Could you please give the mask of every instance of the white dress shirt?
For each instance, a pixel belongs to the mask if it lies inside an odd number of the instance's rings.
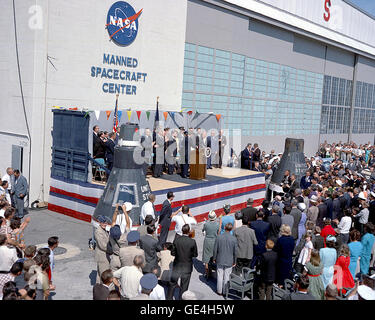
[[[1,185],[0,188],[0,195],[1,195],[5,194],[5,198],[10,205],[11,203],[11,198],[9,192],[9,190],[8,189],[4,189]]]
[[[347,216],[344,216],[340,221],[338,225],[338,229],[339,229],[341,234],[348,234],[350,230],[352,222],[352,221],[351,217]]]
[[[13,264],[18,260],[17,253],[15,248],[9,248],[9,247],[5,245],[1,245],[3,246],[0,246],[0,271],[7,271],[9,272]]]
[[[190,230],[192,225],[196,225],[197,223],[196,219],[187,215],[188,214],[183,214],[179,213],[179,214],[173,217],[171,221],[174,222],[176,222],[175,231],[177,234],[182,235],[182,228],[185,224],[189,224],[190,228]]]
[[[130,299],[135,297],[138,296],[138,291],[140,283],[140,279],[141,279],[143,275],[142,271],[137,268],[137,267],[133,265],[134,266],[126,266],[121,268],[113,273],[114,277],[120,280],[120,283],[121,287],[120,292],[122,296]]]
[[[116,224],[120,226],[121,232],[123,234],[125,233],[127,226],[125,215],[126,214],[122,213],[117,215]],[[132,221],[130,217],[129,216],[130,223],[129,230],[133,229],[132,228]]]
[[[165,295],[165,291],[163,287],[158,284],[157,285],[153,290],[149,296],[151,300],[166,300]],[[142,287],[140,285],[139,288],[139,294],[141,294]]]
[[[141,211],[142,225],[145,218],[147,215],[151,215],[155,220],[155,216],[154,209],[153,205],[151,201],[148,201],[142,206]]]
[[[7,181],[8,183],[8,190],[11,190],[12,185],[11,184],[11,176],[10,178],[9,174],[6,174],[2,177],[2,181]]]

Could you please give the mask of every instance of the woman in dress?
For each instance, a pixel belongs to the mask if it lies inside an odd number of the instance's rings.
[[[338,290],[342,289],[342,291],[345,295],[346,291],[346,288],[353,288],[355,285],[352,274],[351,274],[349,269],[350,261],[350,252],[349,247],[345,244],[343,245],[342,245],[339,252],[340,252],[339,258],[338,258],[334,267],[335,271],[334,272],[334,280],[333,282],[336,286]]]
[[[305,234],[304,239],[305,237],[305,242],[304,246],[299,255],[298,258],[296,266],[296,272],[298,273],[302,273],[305,265],[306,265],[306,263],[310,261],[311,253],[312,250],[314,249],[313,244],[311,240],[312,236],[312,233],[313,232],[309,231]]]
[[[354,279],[359,271],[359,260],[362,250],[362,243],[359,241],[361,237],[360,232],[357,230],[352,230],[350,233],[350,242],[348,245],[350,252],[350,260],[349,269],[351,274],[353,278]]]
[[[205,236],[203,246],[202,262],[204,263],[205,267],[205,277],[207,278],[211,275],[210,262],[212,262],[214,244],[218,234],[219,230],[219,223],[216,221],[217,217],[215,211],[211,211],[208,215],[209,220],[205,222],[205,223],[202,230],[204,232]]]
[[[325,300],[325,290],[324,285],[322,279],[323,265],[320,258],[319,251],[317,250],[312,250],[311,253],[310,261],[305,264],[304,273],[308,274],[309,280],[309,285],[308,292],[314,296],[318,300]]]
[[[332,226],[331,227],[331,222],[332,222],[330,218],[327,218],[323,219],[325,225],[321,232],[321,235],[324,239],[326,245],[326,237],[330,235],[335,237],[336,233]]]
[[[305,227],[307,219],[306,210],[306,205],[301,203],[299,203],[298,206],[298,208],[301,212],[301,217],[300,221],[298,225],[298,240],[297,238],[296,246],[297,246],[302,238],[302,236],[304,236],[306,231],[306,227]]]
[[[233,235],[233,232],[235,224],[235,220],[233,216],[229,215],[231,210],[231,206],[228,204],[223,207],[224,213],[224,215],[220,216],[219,226],[220,234],[226,233],[225,232],[225,226],[227,223],[231,223],[233,226],[233,228],[230,234]]]
[[[320,257],[323,265],[322,282],[323,280],[324,290],[333,280],[334,270],[334,266],[336,262],[337,258],[337,252],[335,248],[336,238],[329,234],[326,240],[326,246],[327,247],[320,249]]]
[[[375,230],[374,225],[370,222],[369,222],[365,225],[364,229],[364,233],[365,233],[361,240],[362,246],[362,250],[360,258],[360,270],[361,274],[368,274],[370,265],[371,255],[371,254],[375,239],[374,234],[373,234]]]
[[[285,280],[291,278],[292,267],[293,263],[292,259],[293,257],[294,243],[294,239],[291,235],[291,230],[290,226],[283,224],[280,229],[281,236],[276,243],[274,250],[278,253],[277,268],[276,267],[277,273],[277,281],[280,286],[284,286]]]

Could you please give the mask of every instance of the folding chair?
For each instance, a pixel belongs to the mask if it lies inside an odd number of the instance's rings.
[[[94,180],[99,173],[100,181],[106,181],[106,174],[105,170],[98,165],[99,164],[103,166],[105,166],[105,160],[103,158],[99,158],[94,160],[98,163],[95,163],[94,161],[94,166],[95,170],[94,175]]]
[[[272,294],[273,298],[273,300],[283,300],[283,297],[287,295],[288,293],[289,292],[285,290],[280,288],[279,287],[277,284],[273,284]]]
[[[229,294],[234,296],[243,300],[246,292],[249,292],[250,296],[250,300],[253,300],[253,296],[254,294],[253,290],[254,280],[254,275],[255,269],[251,269],[244,267],[242,270],[242,274],[243,275],[239,276],[233,273],[230,276],[230,278],[225,288],[225,299],[228,299]],[[241,295],[238,295],[233,293],[229,293],[230,289],[241,293]]]

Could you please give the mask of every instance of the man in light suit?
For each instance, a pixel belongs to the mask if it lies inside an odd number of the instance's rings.
[[[218,137],[219,147],[219,168],[223,167],[222,166],[223,161],[224,157],[225,147],[227,144],[227,139],[225,135],[224,137],[224,130],[220,130],[220,133]]]
[[[95,258],[97,265],[97,278],[96,283],[101,283],[101,277],[103,272],[110,269],[109,240],[109,229],[111,222],[109,217],[103,216],[98,216],[99,226],[95,229],[94,236],[96,243],[95,254]]]
[[[14,199],[17,211],[16,216],[22,219],[24,215],[24,200],[26,196],[28,193],[28,184],[26,178],[22,175],[21,174],[19,170],[15,170],[14,172],[15,180],[13,188],[14,195]]]
[[[141,237],[139,241],[139,245],[140,247],[144,252],[146,263],[145,267],[143,268],[143,272],[146,273],[151,272],[152,267],[158,266],[158,259],[157,252],[160,252],[162,249],[162,245],[161,247],[159,243],[153,236],[154,232],[155,234],[156,229],[154,225],[151,225],[147,226],[147,234]]]

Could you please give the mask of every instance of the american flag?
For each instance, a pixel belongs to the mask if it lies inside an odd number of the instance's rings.
[[[118,120],[118,95],[117,93],[116,100],[116,104],[114,113],[114,117],[113,132],[116,133],[117,133],[117,129],[119,121]]]

